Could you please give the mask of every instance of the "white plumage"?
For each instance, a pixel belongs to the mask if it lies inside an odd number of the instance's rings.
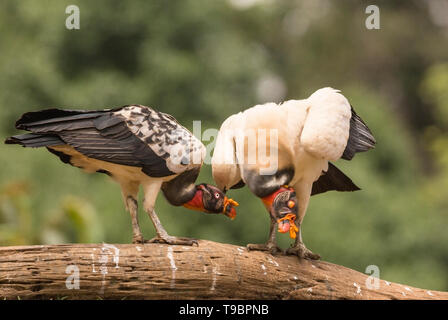
[[[306,118],[303,124],[303,129],[300,138],[300,143],[307,152],[317,159],[323,159],[335,161],[341,157],[347,144],[349,135],[351,112],[351,108],[347,99],[337,90],[329,88],[325,88],[319,90],[314,93],[305,101],[308,106]],[[291,108],[300,108],[300,104],[293,104]]]
[[[331,88],[324,88],[318,90],[307,99],[301,100],[290,100],[281,104],[269,103],[255,106],[228,118],[221,126],[212,160],[213,176],[218,187],[225,191],[231,188],[246,184],[253,193],[263,199],[285,185],[293,188],[297,198],[298,208],[296,224],[299,228],[305,215],[309,200],[311,195],[331,190],[346,191],[359,190],[350,179],[328,162],[342,158],[351,159],[355,153],[372,149],[375,141],[368,128],[356,114],[348,101],[339,91]],[[299,233],[295,248],[300,247],[299,255],[312,258],[316,256],[304,247]],[[272,175],[262,175],[262,170],[276,165],[277,170]],[[249,161],[254,140],[257,155],[255,163]],[[259,155],[260,149],[270,155],[270,160],[264,163]],[[272,218],[276,219],[281,216],[268,206]],[[256,139],[246,138],[255,134]],[[272,248],[274,244],[268,242],[268,247]],[[229,164],[228,159],[234,160]],[[271,239],[273,238],[271,225]],[[278,141],[274,140],[277,134]]]
[[[347,144],[350,126],[350,105],[345,97],[332,88],[325,88],[317,91],[307,99],[301,100],[290,100],[278,105],[274,103],[269,103],[255,106],[226,119],[220,128],[212,160],[213,176],[219,188],[228,190],[245,176],[243,172],[245,166],[253,168],[248,162],[249,154],[243,150],[248,141],[244,142],[244,137],[263,130],[268,131],[273,129],[278,131],[278,148],[279,162],[291,164],[297,169],[292,183],[300,181],[311,183],[317,180],[323,170],[326,171],[329,162],[340,158]],[[265,148],[269,149],[270,143],[266,140]],[[256,167],[266,167],[266,164],[261,165],[257,162]],[[238,159],[245,159],[245,161],[238,164]],[[263,147],[258,144],[257,149]]]

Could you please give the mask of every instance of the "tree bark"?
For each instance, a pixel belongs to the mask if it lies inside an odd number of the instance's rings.
[[[206,241],[199,241],[199,246],[172,246],[160,244],[133,245],[129,244],[85,244],[37,246],[0,247],[0,298],[13,299],[124,299],[325,299],[448,299],[448,293],[415,288],[378,279],[379,286],[376,290],[374,280],[365,274],[337,265],[321,261],[300,260],[292,256],[273,256],[268,253],[248,251],[243,247]]]

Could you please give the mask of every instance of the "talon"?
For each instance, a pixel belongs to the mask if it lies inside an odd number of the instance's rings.
[[[267,243],[265,244],[248,244],[246,247],[250,252],[251,250],[256,251],[268,251],[271,255],[280,254],[284,254],[284,253],[283,249],[282,249],[276,245],[271,243]]]
[[[318,260],[320,259],[320,255],[314,253],[303,245],[304,244],[299,245],[290,248],[286,250],[286,254],[289,255],[295,255],[299,257],[301,259]]]
[[[138,236],[134,236],[132,242],[134,244],[144,244],[145,242],[145,241],[142,235]]]
[[[168,242],[164,241],[164,239],[156,237],[153,238],[149,240],[145,240],[145,243],[166,243]]]
[[[162,243],[172,245],[186,245],[191,246],[195,245],[199,246],[197,239],[181,238],[170,236],[167,237],[155,237],[149,240],[145,241],[147,243]]]

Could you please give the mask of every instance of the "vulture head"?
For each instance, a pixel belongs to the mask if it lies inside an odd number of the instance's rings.
[[[238,203],[232,199],[229,198],[218,188],[209,184],[205,184],[196,185],[196,192],[192,200],[183,205],[190,209],[202,211],[208,213],[224,214],[230,218],[234,219],[236,215],[235,207],[238,206]]]
[[[278,232],[284,233],[289,232],[292,239],[296,238],[296,233],[299,231],[294,222],[296,220],[298,213],[298,201],[294,189],[290,188],[286,186],[282,186],[279,190],[268,196],[263,198],[262,199],[266,207],[270,213],[272,218],[278,223]]]

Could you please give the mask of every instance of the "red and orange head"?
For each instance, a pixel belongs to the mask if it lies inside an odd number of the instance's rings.
[[[183,205],[185,207],[194,210],[196,210],[208,213],[214,213],[218,214],[220,213],[225,215],[232,219],[234,219],[236,215],[235,207],[238,206],[238,203],[232,199],[228,198],[220,189],[214,186],[207,184],[201,184],[196,186],[196,192],[193,199]]]
[[[298,214],[298,201],[294,189],[286,186],[283,186],[273,193],[261,199],[265,206],[270,213],[273,218],[277,221],[278,225],[278,231],[282,233],[289,232],[291,238],[295,239],[296,235],[299,230],[295,224],[295,220]]]

